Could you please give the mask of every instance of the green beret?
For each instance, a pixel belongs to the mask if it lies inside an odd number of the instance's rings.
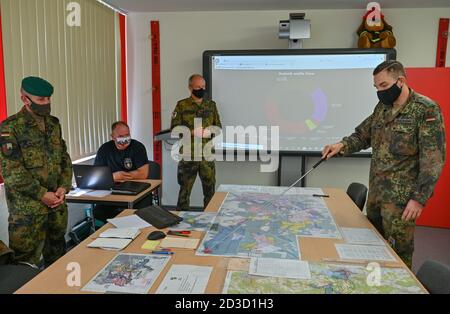
[[[54,89],[52,85],[47,81],[43,79],[38,77],[34,77],[30,76],[31,77],[27,77],[22,80],[22,89],[26,92],[32,95],[42,97],[50,97],[53,93]]]

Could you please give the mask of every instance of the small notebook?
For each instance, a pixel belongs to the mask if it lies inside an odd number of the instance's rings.
[[[134,239],[140,234],[140,230],[137,228],[110,228],[104,232],[99,235],[100,238],[111,238],[130,239]]]
[[[132,241],[132,239],[127,239],[107,238],[98,238],[92,242],[88,245],[88,247],[93,248],[99,248],[107,250],[114,250],[116,251],[121,250],[128,246]]]

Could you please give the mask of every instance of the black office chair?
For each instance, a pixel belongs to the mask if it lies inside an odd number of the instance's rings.
[[[37,268],[32,266],[26,265],[13,265],[11,264],[14,258],[14,252],[10,249],[0,240],[0,294],[12,294],[21,287],[37,275],[41,271]]]
[[[160,180],[161,178],[161,168],[160,164],[154,161],[149,160],[148,162],[150,170],[149,173],[148,179],[156,180]]]
[[[154,161],[149,160],[148,162],[149,166],[149,172],[148,179],[157,180],[161,180],[161,168],[160,164]],[[160,195],[160,187],[157,188],[159,189],[154,190],[153,193],[153,202],[159,205],[161,204]]]
[[[0,294],[12,294],[40,273],[40,270],[30,266],[26,265],[0,265]]]
[[[362,212],[363,209],[366,201],[367,193],[368,190],[366,186],[360,183],[355,183],[355,182],[350,184],[347,190],[347,193],[349,196]]]
[[[431,294],[450,294],[450,268],[449,266],[434,260],[428,260],[421,266],[416,276],[418,279]]]

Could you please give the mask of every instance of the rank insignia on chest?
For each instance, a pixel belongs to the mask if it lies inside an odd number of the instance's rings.
[[[124,161],[124,167],[128,170],[132,169],[133,165],[131,158],[125,158]]]
[[[397,123],[406,124],[410,124],[414,123],[414,120],[410,118],[400,117],[395,120]]]

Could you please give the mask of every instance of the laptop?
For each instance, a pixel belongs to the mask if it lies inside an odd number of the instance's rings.
[[[111,190],[112,194],[123,195],[136,195],[151,187],[150,183],[132,181],[128,181],[120,183],[115,183],[113,177],[110,167],[106,166],[80,165],[73,165],[73,169],[77,186],[78,188],[82,189],[105,190]]]

